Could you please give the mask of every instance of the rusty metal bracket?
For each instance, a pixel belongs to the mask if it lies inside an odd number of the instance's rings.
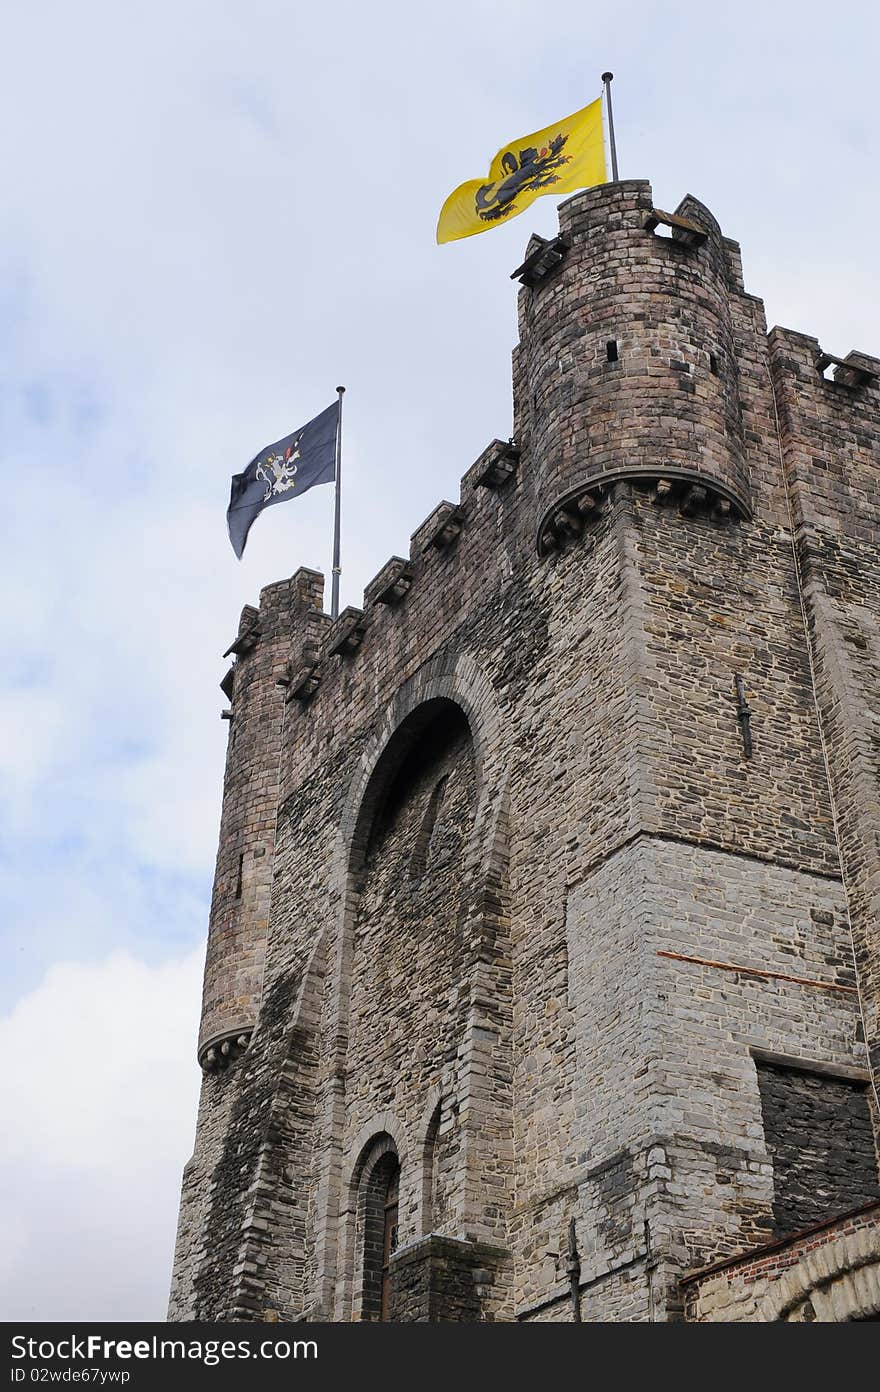
[[[741,726],[744,754],[747,759],[752,757],[753,747],[751,727],[751,711],[746,701],[743,676],[736,674],[735,679],[735,687],[737,707],[737,718]]]

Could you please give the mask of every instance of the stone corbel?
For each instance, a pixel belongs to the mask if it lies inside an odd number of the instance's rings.
[[[252,650],[257,644],[261,635],[258,625],[254,625],[241,632],[222,655],[225,658],[231,655],[239,657]]]
[[[408,592],[413,582],[413,572],[409,562],[400,557],[392,557],[367,586],[364,593],[365,601],[369,603],[380,603],[390,606],[398,604]]]
[[[326,649],[328,655],[353,655],[362,643],[366,628],[363,610],[353,607],[347,607],[339,616],[329,631]]]
[[[495,438],[477,459],[466,477],[478,486],[490,489],[498,489],[514,475],[521,452],[512,440],[504,441]]]
[[[583,533],[583,522],[577,513],[568,509],[558,509],[552,517],[552,526],[557,537],[562,543],[576,539]]]
[[[706,230],[689,220],[675,214],[671,214],[653,207],[643,226],[647,232],[654,233],[659,225],[667,226],[671,231],[673,240],[687,247],[697,248],[707,240],[708,234]]]
[[[535,288],[548,278],[561,264],[569,247],[567,240],[561,236],[550,239],[545,239],[534,233],[527,244],[525,261],[511,274],[510,278],[519,280],[520,284],[528,288]]]
[[[460,507],[448,501],[443,500],[413,536],[413,544],[418,551],[425,552],[433,548],[440,551],[450,548],[458,538],[464,523],[464,516]]]
[[[835,384],[857,389],[876,385],[880,379],[880,375],[874,366],[869,367],[863,357],[851,355],[847,358],[840,358],[822,350],[815,363],[817,372],[824,375],[827,368],[833,364],[835,368],[833,380]]]
[[[204,1072],[214,1074],[224,1071],[247,1051],[252,1033],[248,1030],[232,1032],[208,1042],[199,1053],[199,1064]]]
[[[688,517],[706,511],[709,500],[709,491],[706,487],[696,484],[691,484],[684,492],[680,506],[680,510],[683,515]]]
[[[317,664],[309,664],[299,668],[292,676],[287,686],[285,701],[296,700],[303,704],[308,703],[315,695],[320,685],[321,674]]]
[[[566,544],[579,538],[583,533],[585,524],[597,518],[601,512],[602,498],[602,490],[598,487],[587,489],[565,503],[552,514],[541,535],[540,546],[542,553],[558,549]]]
[[[717,523],[728,523],[734,515],[731,499],[713,487],[712,480],[708,477],[703,481],[661,476],[647,481],[653,492],[652,501],[658,506],[663,507],[677,501],[681,516],[690,517],[702,514],[708,515]],[[637,485],[644,487],[645,483],[635,479]]]

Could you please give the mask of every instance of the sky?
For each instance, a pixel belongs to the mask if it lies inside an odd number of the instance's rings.
[[[496,148],[588,103],[611,68],[621,177],[652,179],[656,205],[671,209],[690,191],[742,242],[747,288],[765,299],[769,321],[814,334],[829,352],[880,351],[876,280],[878,107],[875,90],[880,9],[860,0],[840,9],[806,0],[718,5],[578,0],[540,9],[517,0],[451,0],[433,5],[181,0],[4,0],[0,13],[0,458],[3,512],[0,696],[0,1232],[0,1319],[163,1319],[166,1306],[181,1170],[192,1149],[198,1081],[195,1042],[227,733],[218,686],[242,605],[302,564],[329,571],[333,491],[323,487],[258,519],[239,564],[224,532],[230,480],[262,446],[304,424],[346,386],[342,604],[360,604],[363,587],[443,498],[456,499],[459,479],[490,439],[511,434],[510,354],[516,334],[515,269],[531,232],[554,234],[556,199],[541,198],[519,218],[478,237],[437,248],[435,218],[452,187],[484,173]]]

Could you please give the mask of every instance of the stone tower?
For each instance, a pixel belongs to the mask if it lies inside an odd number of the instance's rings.
[[[195,1152],[185,1171],[171,1308],[172,1318],[598,1321],[876,1318],[880,1309],[880,1231],[875,1074],[880,1054],[880,360],[856,352],[837,360],[802,333],[766,328],[761,302],[744,290],[738,247],[691,196],[671,215],[654,208],[649,184],[631,180],[579,193],[561,205],[559,237],[531,240],[522,266],[512,440],[494,440],[462,478],[460,500],[442,502],[366,588],[363,608],[325,616],[322,576],[302,569],[243,612],[227,678],[229,744],[199,1047],[204,1076]]]

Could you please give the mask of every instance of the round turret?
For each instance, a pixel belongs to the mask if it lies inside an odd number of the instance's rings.
[[[736,281],[729,249],[712,215],[696,200],[687,198],[671,216],[654,209],[648,182],[627,181],[582,192],[560,205],[560,238],[537,249],[523,267],[518,358],[518,436],[528,447],[538,509],[538,547],[544,553],[564,540],[566,520],[593,509],[607,484],[622,477],[658,482],[693,506],[711,506],[719,516],[749,516],[749,490],[743,464],[742,428],[729,297]]]
[[[237,636],[224,656],[234,656],[234,664],[220,685],[231,704],[223,716],[230,722],[219,847],[215,875],[206,960],[198,1058],[205,1072],[221,1073],[247,1049],[257,1019],[269,918],[281,744],[284,725],[285,696],[295,676],[291,669],[310,648],[313,618],[322,608],[323,576],[302,567],[292,578],[263,589],[259,609],[244,607]]]

